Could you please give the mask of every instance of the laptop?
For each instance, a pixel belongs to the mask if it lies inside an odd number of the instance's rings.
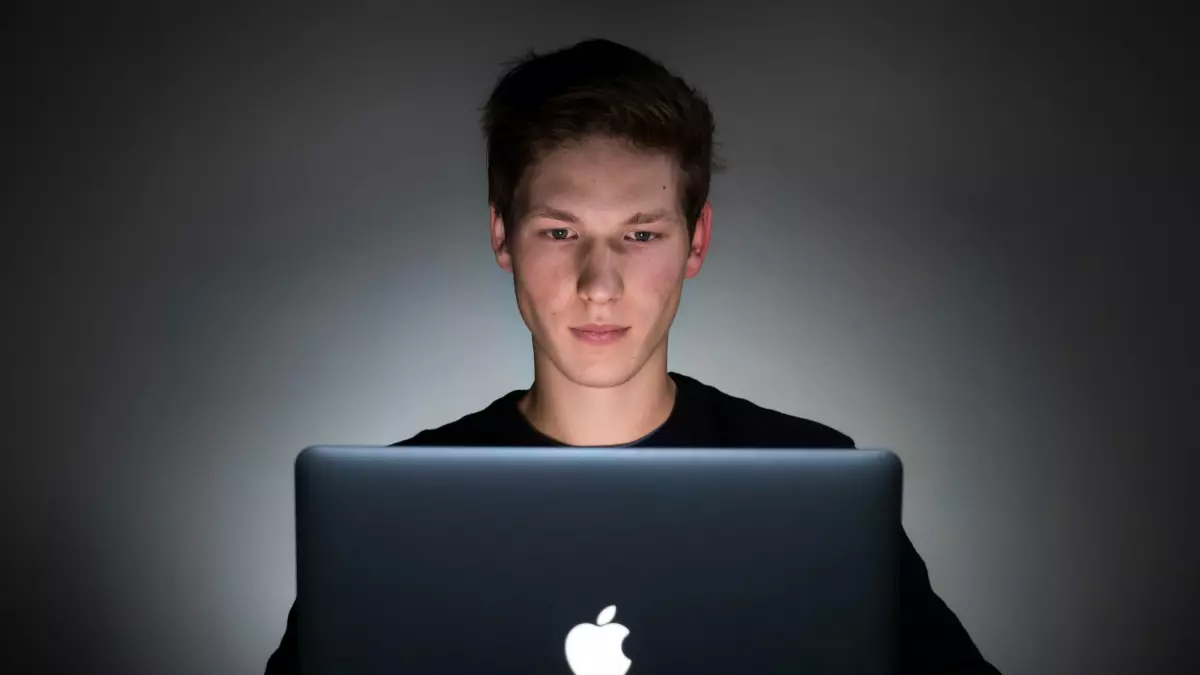
[[[381,447],[314,446],[305,449],[296,460],[298,656],[305,675],[692,675],[893,673],[896,665],[896,571],[901,529],[902,468],[896,456],[886,450]]]

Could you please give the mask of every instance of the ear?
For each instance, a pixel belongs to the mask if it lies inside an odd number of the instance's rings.
[[[493,204],[489,204],[491,244],[498,265],[507,272],[512,272],[512,256],[509,244],[506,236],[504,223]]]
[[[706,201],[696,222],[687,260],[685,266],[685,278],[690,279],[698,274],[706,256],[711,238],[712,211],[710,202]]]

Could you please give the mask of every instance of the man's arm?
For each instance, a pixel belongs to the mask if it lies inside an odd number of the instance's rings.
[[[266,667],[265,675],[295,675],[298,671],[298,651],[295,625],[298,613],[297,605],[294,601],[288,613],[285,631],[279,644],[268,660]],[[392,444],[392,447],[411,445],[419,445],[424,443],[437,444],[436,440],[429,431],[423,431],[412,437]]]
[[[999,671],[986,661],[957,617],[933,590],[926,565],[901,526],[899,561],[899,671],[901,675],[1000,675]],[[775,436],[792,439],[785,447],[805,447],[854,449],[858,446],[852,438],[830,428],[800,419],[803,426]],[[796,424],[796,417],[788,421]]]
[[[294,603],[289,611],[284,635],[275,652],[269,657],[266,667],[265,675],[295,675],[298,669],[297,662],[297,648],[295,632],[296,604]]]
[[[998,671],[984,659],[966,630],[956,616],[932,589],[926,565],[903,530],[900,557],[900,613],[899,656],[902,675],[1000,675]]]

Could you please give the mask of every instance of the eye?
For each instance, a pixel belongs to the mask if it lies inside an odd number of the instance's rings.
[[[637,231],[632,233],[634,240],[640,243],[647,243],[659,237],[657,234],[649,231]]]
[[[542,235],[556,241],[562,241],[568,239],[570,236],[570,230],[566,228],[553,228],[542,231]]]

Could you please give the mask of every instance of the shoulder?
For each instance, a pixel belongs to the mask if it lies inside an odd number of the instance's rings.
[[[761,406],[747,399],[726,393],[714,387],[684,375],[672,373],[679,385],[688,387],[707,413],[713,416],[725,436],[749,447],[800,447],[817,449],[854,448],[856,443],[849,435],[819,422]]]
[[[496,438],[504,435],[500,432],[511,420],[511,408],[524,392],[520,390],[514,390],[500,397],[483,409],[464,415],[458,419],[440,426],[423,430],[411,437],[392,444],[393,447],[404,446],[447,446],[456,445],[469,446],[494,444]]]

